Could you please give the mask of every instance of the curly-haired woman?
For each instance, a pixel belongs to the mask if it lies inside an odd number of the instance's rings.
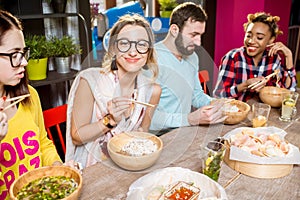
[[[245,33],[244,42],[244,46],[230,51],[222,58],[219,70],[218,80],[214,92],[214,96],[240,99],[238,100],[246,101],[252,98],[256,98],[260,89],[266,86],[280,86],[291,90],[295,90],[296,84],[296,74],[293,62],[292,54],[291,50],[282,43],[275,41],[278,35],[283,33],[281,32],[277,24],[280,18],[263,12],[259,12],[254,14],[248,14],[248,21],[244,25]],[[277,71],[278,71],[278,77],[274,76],[268,80],[263,78]],[[258,82],[258,84],[253,83]]]

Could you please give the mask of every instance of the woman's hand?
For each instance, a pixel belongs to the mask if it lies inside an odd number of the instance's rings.
[[[79,171],[80,174],[82,174],[82,170],[83,170],[82,164],[73,160],[71,160],[63,164],[64,165],[72,168],[78,171]]]
[[[3,140],[7,133],[8,127],[8,122],[6,114],[1,110],[3,110],[4,100],[3,98],[0,98],[0,143],[2,139]]]
[[[7,133],[8,128],[7,117],[5,113],[4,112],[0,112],[0,141],[3,140]]]
[[[240,84],[237,85],[237,88],[238,92],[244,92],[249,89],[255,90],[257,92],[266,85],[266,81],[265,81],[264,77],[258,77],[254,78],[248,79]],[[259,84],[254,84],[257,83]]]
[[[132,104],[129,97],[116,97],[109,101],[108,100],[107,107],[108,113],[112,115],[114,119],[117,124],[122,120],[122,116],[126,114],[130,111]]]
[[[53,166],[60,166],[64,164],[59,161],[55,161],[52,165]]]
[[[268,46],[271,47],[269,51],[268,56],[274,56],[274,54],[277,54],[280,50],[285,56],[286,57],[292,56],[292,53],[290,49],[281,42],[276,42]]]
[[[255,90],[257,92],[258,92],[266,85],[267,81],[264,77],[256,77],[258,78],[253,78],[249,79],[246,81],[247,85],[247,87],[248,87],[250,88],[248,89]],[[253,85],[253,86],[250,85],[255,84]],[[251,87],[250,87],[248,86],[252,86]],[[254,83],[258,83],[256,84]]]

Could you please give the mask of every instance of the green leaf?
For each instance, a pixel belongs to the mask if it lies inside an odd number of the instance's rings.
[[[176,0],[158,0],[158,2],[160,5],[160,10],[165,11],[172,11],[178,4]]]

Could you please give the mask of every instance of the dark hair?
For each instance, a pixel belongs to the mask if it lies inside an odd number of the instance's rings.
[[[269,26],[271,33],[271,37],[275,37],[275,39],[278,35],[283,33],[280,29],[279,31],[279,27],[277,23],[280,19],[280,17],[278,16],[273,16],[264,12],[258,12],[254,14],[248,14],[247,18],[248,20],[248,22],[246,23],[244,23],[244,30],[246,31],[248,26],[250,23],[261,22]]]
[[[183,27],[185,22],[189,20],[203,22],[207,21],[207,15],[205,11],[201,6],[191,2],[184,2],[186,3],[179,4],[173,11],[170,17],[170,25],[175,24],[178,26],[180,31],[181,31]]]
[[[6,33],[10,30],[15,29],[23,31],[23,28],[20,21],[10,13],[6,11],[0,10],[0,45],[2,45],[3,38]],[[25,70],[24,76],[21,80],[20,83],[15,86],[8,85],[4,85],[5,95],[9,95],[12,97],[21,95],[29,93],[28,84],[27,72]],[[25,104],[30,103],[29,98],[25,98],[22,102],[22,104]]]

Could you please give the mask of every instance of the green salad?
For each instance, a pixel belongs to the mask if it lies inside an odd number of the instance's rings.
[[[68,196],[76,190],[78,186],[78,184],[73,178],[69,178],[64,176],[51,176],[49,177],[45,177],[35,180],[31,182],[25,186],[19,191],[17,195],[17,199],[24,199],[28,200],[33,199],[38,200],[40,199],[45,200],[49,200],[62,199]]]

